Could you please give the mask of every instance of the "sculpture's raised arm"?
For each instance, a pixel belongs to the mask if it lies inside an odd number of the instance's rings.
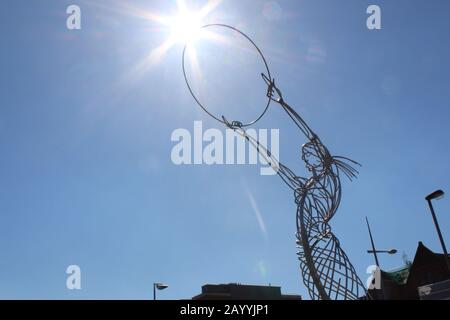
[[[313,131],[300,116],[297,112],[284,101],[283,96],[281,91],[275,84],[275,79],[270,79],[264,74],[262,74],[263,79],[268,86],[267,95],[271,100],[281,105],[286,112],[296,125],[304,134],[309,141],[319,138]]]
[[[290,105],[285,102],[281,90],[276,85],[274,79],[270,79],[264,74],[261,75],[268,86],[267,96],[274,102],[278,103],[303,133],[309,141],[302,146],[302,158],[305,162],[309,171],[310,171],[315,175],[326,170],[334,165],[346,175],[351,180],[356,177],[358,171],[353,166],[358,166],[358,163],[348,158],[339,156],[332,156],[327,148],[320,139],[301,117]]]
[[[229,128],[233,130],[242,137],[246,139],[258,152],[263,158],[281,178],[292,190],[295,190],[302,187],[307,180],[306,178],[296,176],[295,173],[286,166],[279,162],[279,161],[271,152],[267,147],[263,145],[254,137],[248,134],[242,127],[240,123],[235,121],[231,122],[231,123],[227,121],[225,117],[223,117],[224,122]]]

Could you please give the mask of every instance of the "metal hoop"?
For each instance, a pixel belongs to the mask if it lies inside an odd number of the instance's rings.
[[[224,115],[221,119],[211,113],[207,109],[199,100],[193,91],[189,83],[186,72],[185,65],[185,55],[188,42],[184,45],[182,57],[182,68],[184,76],[185,81],[190,92],[192,96],[198,105],[210,116],[216,120],[226,125],[229,124]],[[269,69],[268,64],[261,50],[250,37],[243,32],[236,28],[225,24],[208,24],[201,27],[201,29],[205,29],[214,26],[227,28],[232,30],[238,33],[244,37],[252,44],[259,54],[262,59],[264,63],[268,78],[271,79],[271,74]],[[267,103],[262,113],[254,120],[246,124],[242,124],[239,126],[244,127],[249,126],[255,123],[261,119],[267,111],[271,101],[269,96]]]

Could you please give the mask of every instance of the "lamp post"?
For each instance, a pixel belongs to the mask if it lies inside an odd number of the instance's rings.
[[[428,203],[432,216],[441,244],[444,253],[448,271],[450,274],[450,263],[447,250],[445,244],[435,213],[432,203],[432,200],[437,199],[435,200],[442,198],[444,195],[444,191],[440,190],[438,190],[434,192],[425,197]]]
[[[153,283],[153,300],[156,300],[156,289],[160,290],[164,290],[164,289],[168,288],[168,285],[167,285],[160,283]]]
[[[374,241],[372,235],[368,219],[366,216],[366,221],[368,229],[370,240],[371,240],[372,250],[368,250],[367,253],[372,253],[374,256],[375,261],[378,268],[380,268],[380,266],[378,258],[377,253],[381,253],[396,254],[397,252],[397,250],[396,249],[384,250],[377,250],[375,247]]]
[[[372,250],[370,250],[366,251],[373,254],[377,268],[377,270],[376,271],[379,277],[379,287],[376,289],[380,289],[380,294],[379,299],[384,300],[385,296],[383,288],[383,280],[381,276],[381,270],[378,258],[377,253],[384,253],[393,254],[397,253],[397,249],[383,250],[377,250],[375,246],[368,219],[366,216],[366,222],[368,230],[372,248]]]

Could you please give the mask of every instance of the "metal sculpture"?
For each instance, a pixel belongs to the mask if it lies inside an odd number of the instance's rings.
[[[356,177],[358,171],[352,166],[360,164],[347,158],[338,156],[332,156],[320,139],[293,108],[286,103],[280,90],[275,84],[275,80],[271,78],[269,68],[261,51],[251,39],[239,30],[227,25],[213,25],[229,28],[238,32],[250,41],[259,52],[266,66],[267,74],[262,76],[268,87],[267,91],[268,103],[262,114],[254,121],[244,125],[238,121],[228,121],[223,115],[221,120],[209,113],[196,97],[189,85],[184,65],[184,51],[183,55],[183,70],[186,82],[191,93],[195,100],[208,114],[228,127],[246,139],[273,168],[289,188],[293,191],[297,210],[296,221],[297,225],[296,242],[299,249],[298,256],[304,284],[307,288],[312,299],[341,299],[345,300],[367,298],[368,296],[364,286],[336,237],[331,230],[330,222],[338,209],[341,198],[341,187],[340,174],[342,173],[351,180]],[[257,139],[247,134],[244,128],[258,121],[265,113],[270,102],[275,102],[283,109],[308,140],[301,148],[302,159],[312,176],[308,178],[298,176],[286,166],[278,161],[265,146],[261,145]]]

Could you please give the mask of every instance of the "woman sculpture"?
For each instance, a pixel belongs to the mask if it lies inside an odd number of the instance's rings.
[[[351,165],[359,165],[350,159],[331,155],[318,136],[314,133],[300,116],[284,101],[281,91],[275,85],[275,81],[262,74],[263,78],[268,86],[267,94],[270,99],[280,105],[308,140],[301,148],[302,159],[305,163],[307,169],[311,174],[310,178],[299,177],[273,157],[269,151],[256,140],[247,134],[240,123],[236,121],[230,123],[223,117],[224,123],[249,141],[259,152],[278,174],[287,185],[293,190],[297,207],[297,231],[296,236],[299,250],[298,255],[304,284],[307,288],[312,299],[353,299],[368,298],[364,286],[347,256],[340,246],[339,241],[333,233],[329,224],[337,210],[341,199],[341,191],[340,172],[344,173],[350,180],[356,176],[357,172]]]

